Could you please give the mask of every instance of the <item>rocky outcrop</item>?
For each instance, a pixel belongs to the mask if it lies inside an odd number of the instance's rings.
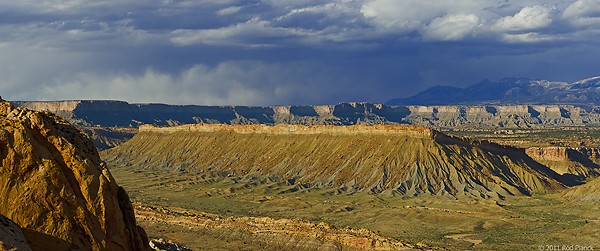
[[[23,234],[20,227],[16,223],[2,215],[0,215],[0,251],[31,251],[31,249],[27,243]]]
[[[136,216],[139,221],[151,225],[165,224],[171,226],[180,226],[193,232],[197,231],[199,235],[214,234],[219,236],[219,241],[224,241],[230,239],[241,239],[245,245],[243,250],[329,250],[333,251],[344,250],[371,250],[375,251],[394,250],[416,250],[415,246],[402,241],[380,235],[368,229],[347,227],[339,229],[327,223],[322,222],[316,223],[298,219],[275,219],[268,217],[224,217],[219,215],[190,210],[183,213],[163,207],[158,208],[145,205],[136,205]],[[164,240],[152,240],[156,251],[187,251],[188,249]]]
[[[523,150],[499,145],[488,142],[452,137],[431,129],[417,126],[401,125],[352,126],[317,126],[281,125],[277,126],[255,125],[209,125],[201,124],[169,127],[143,126],[133,139],[118,147],[103,152],[103,159],[116,165],[132,165],[141,168],[153,168],[207,172],[221,172],[248,181],[270,180],[275,181],[286,181],[299,187],[337,188],[341,191],[366,191],[374,193],[387,193],[410,196],[425,194],[456,196],[466,194],[484,197],[499,197],[555,191],[564,187],[558,174],[528,157]]]
[[[162,239],[154,239],[150,240],[149,244],[151,249],[155,251],[194,251],[192,250],[184,247],[180,245],[176,244],[169,240],[165,240],[161,238]]]
[[[125,191],[116,184],[105,164],[101,161],[97,151],[89,137],[72,126],[66,120],[46,112],[36,112],[23,108],[14,108],[9,102],[0,101],[0,160],[2,164],[0,168],[0,212],[21,226],[26,240],[32,250],[148,250],[147,238],[143,230],[136,225],[132,205]]]
[[[596,150],[589,148],[585,148],[575,149],[563,147],[548,147],[542,148],[532,147],[525,150],[526,154],[538,162],[547,166],[559,174],[564,175],[571,175],[575,176],[580,180],[585,180],[589,178],[600,176],[600,166],[593,162],[590,158],[595,159]]]
[[[579,186],[574,187],[564,192],[563,193],[563,197],[574,200],[587,201],[600,202],[600,178],[595,178],[587,183]]]
[[[598,148],[576,148],[575,150],[581,154],[585,156],[592,161],[597,164],[600,164],[600,149]]]

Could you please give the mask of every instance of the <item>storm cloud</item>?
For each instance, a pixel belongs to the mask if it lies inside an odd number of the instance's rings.
[[[506,77],[528,77],[570,82],[599,75],[596,63],[600,51],[600,0],[561,1],[435,0],[261,0],[249,1],[227,0],[119,0],[74,0],[12,1],[0,0],[0,94],[6,100],[118,99],[132,102],[158,102],[176,104],[233,105],[330,104],[347,101],[385,102],[390,99],[409,96],[434,85],[468,86],[484,79],[496,80]]]

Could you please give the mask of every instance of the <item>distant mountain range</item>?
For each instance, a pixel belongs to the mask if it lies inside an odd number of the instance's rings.
[[[507,105],[524,104],[526,105],[545,104],[600,105],[600,77],[595,77],[578,81],[570,84],[563,82],[551,82],[547,80],[542,80],[527,78],[506,78],[496,82],[486,80],[471,86],[465,88],[461,88],[448,86],[434,86],[412,97],[393,99],[385,103],[387,105]]]

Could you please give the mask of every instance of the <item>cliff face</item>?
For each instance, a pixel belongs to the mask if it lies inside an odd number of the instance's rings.
[[[166,128],[143,126],[133,139],[120,146],[103,152],[104,159],[116,165],[133,165],[142,168],[153,168],[207,172],[222,172],[248,180],[284,180],[302,186],[324,188],[337,188],[343,191],[364,191],[407,195],[430,194],[455,196],[465,194],[486,197],[518,195],[553,191],[563,188],[559,175],[526,156],[522,150],[502,146],[483,141],[473,141],[447,136],[434,130],[417,126],[388,125],[368,126],[313,126],[283,125],[277,126],[253,125],[240,126],[216,125],[188,125]]]
[[[97,151],[90,139],[61,118],[49,113],[35,112],[22,108],[15,108],[7,102],[0,101],[0,174],[0,213],[11,219],[22,227],[25,238],[33,250],[147,250],[147,238],[143,230],[136,226],[132,205],[125,191],[116,184],[105,164],[100,159]]]
[[[538,162],[547,166],[556,172],[562,175],[564,174],[573,175],[582,180],[592,177],[596,177],[600,175],[600,166],[594,162],[596,156],[593,154],[597,153],[597,149],[584,148],[578,149],[574,149],[562,147],[553,147],[539,148],[534,147],[526,149],[526,154]]]
[[[367,103],[343,103],[336,105],[294,106],[264,106],[260,107],[234,106],[189,106],[154,104],[130,104],[119,101],[59,101],[37,102],[15,102],[15,106],[22,106],[34,110],[52,112],[66,119],[72,124],[82,126],[129,126],[136,127],[143,124],[152,124],[173,126],[177,125],[203,123],[218,124],[265,124],[269,125],[286,124],[321,125],[332,125],[413,124],[431,127],[456,127],[472,125],[492,127],[522,128],[555,126],[600,124],[600,106],[548,105],[522,105],[448,106],[391,106]]]

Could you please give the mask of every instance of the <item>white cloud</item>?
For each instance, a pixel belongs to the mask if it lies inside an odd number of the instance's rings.
[[[467,15],[463,14],[457,15],[448,15],[434,19],[422,30],[423,39],[427,41],[435,40],[452,41],[457,41],[469,36],[473,37],[476,33],[477,29],[481,27],[480,20],[476,15],[472,14]]]
[[[271,27],[269,22],[257,19],[252,20],[227,27],[212,29],[197,30],[183,29],[173,31],[172,34],[171,42],[179,46],[186,46],[198,44],[215,45],[230,45],[253,46],[269,46],[274,45],[272,38],[284,38],[301,33],[294,29],[277,27]]]
[[[500,31],[528,31],[540,29],[548,26],[553,22],[550,16],[551,12],[551,9],[547,7],[541,6],[535,6],[531,7],[525,7],[519,12],[513,16],[509,16],[501,18],[494,24],[493,29]]]
[[[600,1],[596,0],[578,0],[567,7],[564,11],[562,15],[563,18],[568,19],[584,18],[591,17],[596,17],[600,16]]]
[[[11,99],[70,99],[91,98],[124,99],[128,101],[209,104],[270,104],[302,102],[332,103],[325,100],[349,101],[346,97],[382,96],[380,89],[363,87],[378,85],[384,90],[392,88],[416,90],[419,83],[435,80],[418,77],[419,73],[435,75],[436,81],[444,81],[449,75],[474,76],[472,71],[459,72],[462,65],[455,59],[488,58],[475,65],[484,71],[486,63],[498,76],[517,67],[508,63],[513,55],[528,51],[521,59],[546,51],[568,52],[583,45],[594,50],[600,47],[600,0],[460,0],[210,0],[65,0],[19,1],[0,0],[0,94]],[[597,71],[591,59],[583,66],[569,72]],[[501,68],[488,55],[508,55]],[[587,57],[588,53],[580,53],[578,57]],[[522,63],[517,72],[524,72]],[[536,64],[534,58],[526,63]]]
[[[361,11],[377,28],[390,32],[410,32],[424,27],[434,19],[449,15],[468,15],[472,14],[477,15],[483,8],[487,7],[490,1],[484,0],[477,1],[473,0],[457,1],[433,0],[405,0],[401,1],[391,0],[376,0],[372,1],[368,1],[362,6]]]
[[[579,0],[567,7],[562,14],[562,18],[567,20],[571,24],[576,27],[596,26],[600,24],[600,1],[596,0]]]
[[[530,33],[518,34],[504,34],[502,39],[504,42],[511,43],[529,43],[548,42],[562,39],[560,38],[541,34],[534,32],[528,32]]]
[[[228,7],[220,10],[218,11],[217,12],[218,15],[230,15],[238,13],[242,8],[241,6],[231,6],[233,7]]]

